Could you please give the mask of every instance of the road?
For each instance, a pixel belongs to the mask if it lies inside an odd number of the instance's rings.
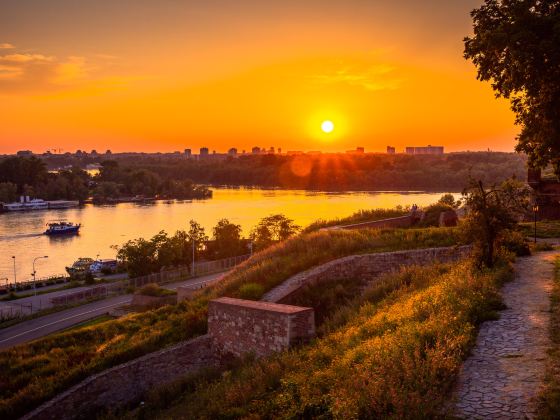
[[[0,314],[2,313],[9,314],[12,309],[14,313],[20,311],[26,314],[34,313],[52,307],[51,299],[54,297],[75,293],[103,285],[104,284],[96,284],[49,292],[9,301],[0,301]],[[37,289],[37,292],[44,292],[53,289],[64,287],[65,284],[60,284],[43,287]],[[104,279],[111,280],[121,280],[127,276],[119,273],[115,275],[107,276]],[[21,293],[31,294],[35,291],[31,289]]]
[[[105,314],[116,307],[130,303],[133,295],[129,294],[105,299],[58,312],[31,320],[25,321],[4,329],[0,329],[0,349],[5,349],[30,341],[37,339],[80,323],[99,316]],[[218,273],[201,277],[168,284],[161,286],[167,289],[174,290],[180,286],[185,286],[195,288],[204,287],[221,279],[224,273]]]

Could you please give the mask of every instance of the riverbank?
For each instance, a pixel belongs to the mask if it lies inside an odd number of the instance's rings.
[[[48,259],[39,260],[36,265],[37,277],[43,277],[65,273],[65,268],[81,257],[115,258],[116,253],[112,246],[121,245],[130,239],[152,237],[162,229],[172,234],[178,230],[188,229],[188,220],[195,219],[209,234],[219,220],[226,216],[231,222],[241,226],[243,236],[247,236],[260,219],[269,215],[282,213],[302,227],[308,226],[319,219],[328,220],[345,218],[361,210],[381,208],[392,209],[400,205],[404,208],[416,204],[421,207],[437,202],[442,195],[429,193],[318,193],[299,190],[229,189],[213,189],[213,200],[197,200],[167,204],[162,201],[147,205],[129,203],[101,206],[88,205],[75,209],[0,215],[0,255],[5,255],[0,260],[0,278],[7,278],[13,283],[14,269],[12,256],[16,257],[16,272],[18,280],[31,278],[33,259],[38,256],[49,255]],[[67,237],[48,237],[42,234],[46,223],[53,219],[65,219],[82,225],[79,235]],[[461,194],[454,194],[455,198],[459,198]]]

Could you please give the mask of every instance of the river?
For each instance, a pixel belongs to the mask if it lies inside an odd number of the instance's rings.
[[[211,236],[212,228],[219,219],[226,218],[241,226],[245,235],[265,216],[281,213],[291,218],[299,225],[305,226],[318,219],[329,219],[346,217],[361,209],[386,208],[416,204],[421,207],[436,202],[443,193],[359,192],[331,193],[287,190],[234,189],[215,188],[213,198],[208,200],[168,204],[160,201],[152,205],[141,205],[126,203],[110,206],[85,205],[81,208],[73,209],[0,214],[0,284],[14,279],[13,256],[15,256],[17,281],[31,279],[32,262],[35,257],[49,256],[36,262],[37,278],[65,273],[65,266],[70,265],[79,257],[104,258],[114,258],[117,252],[111,247],[139,237],[149,238],[161,230],[172,233],[179,229],[188,230],[188,221],[192,218],[205,227],[207,234]],[[49,237],[42,234],[47,222],[63,219],[83,224],[79,235],[67,237]],[[461,194],[453,194],[458,198]]]

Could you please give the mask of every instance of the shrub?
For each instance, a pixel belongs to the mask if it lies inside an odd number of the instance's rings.
[[[440,214],[447,211],[453,210],[453,207],[447,204],[443,203],[435,203],[423,209],[424,213],[424,217],[419,225],[429,227],[435,227],[439,226],[439,222]]]
[[[171,294],[174,294],[175,292],[162,288],[157,284],[155,283],[149,283],[141,288],[135,293],[137,294],[147,296],[159,297]]]
[[[264,288],[261,284],[253,283],[248,283],[243,285],[239,289],[239,297],[242,299],[255,300],[259,300],[263,296],[264,292]]]

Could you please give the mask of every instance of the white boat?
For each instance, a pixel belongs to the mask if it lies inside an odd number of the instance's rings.
[[[48,202],[45,201],[41,199],[33,199],[23,203],[25,210],[44,210],[48,209]]]
[[[20,211],[24,211],[25,209],[23,203],[15,202],[14,203],[10,203],[4,204],[2,206],[3,211],[13,212]]]

